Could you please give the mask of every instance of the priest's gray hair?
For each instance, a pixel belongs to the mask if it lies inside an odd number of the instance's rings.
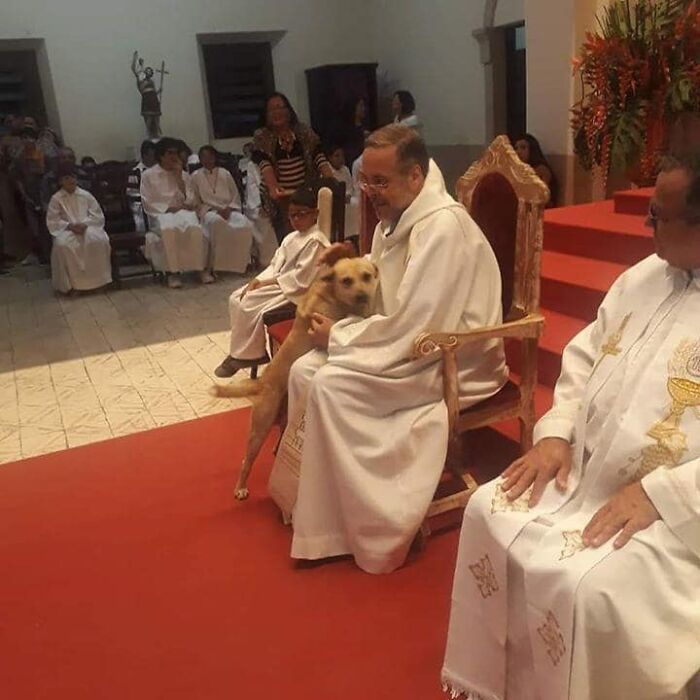
[[[683,217],[688,224],[695,225],[700,225],[700,151],[694,151],[681,156],[677,155],[669,155],[664,158],[661,165],[661,171],[666,173],[678,170],[684,170],[688,175],[690,180],[686,194],[686,211]]]
[[[397,150],[397,158],[400,171],[407,171],[413,164],[418,164],[424,176],[427,176],[429,167],[429,157],[425,143],[416,131],[404,125],[396,124],[390,124],[373,132],[367,139],[365,143],[365,148],[378,149],[395,146]]]

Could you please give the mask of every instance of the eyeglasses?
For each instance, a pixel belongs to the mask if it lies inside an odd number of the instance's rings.
[[[695,226],[700,225],[700,216],[682,216],[665,219],[659,216],[658,212],[653,205],[649,210],[649,211],[645,221],[645,225],[655,231],[657,230],[660,222],[667,224],[676,221],[680,221],[690,226]]]
[[[290,220],[293,220],[303,218],[315,214],[315,210],[303,210],[299,211],[289,212],[288,216]]]
[[[358,177],[358,185],[361,190],[366,193],[374,191],[383,191],[387,189],[390,183],[387,181],[369,182],[361,173]]]

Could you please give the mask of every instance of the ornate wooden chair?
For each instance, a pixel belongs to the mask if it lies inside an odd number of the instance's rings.
[[[132,166],[128,163],[117,161],[107,161],[95,166],[93,174],[93,194],[100,204],[105,216],[105,229],[110,239],[113,282],[119,287],[122,279],[133,277],[156,274],[149,262],[143,257],[142,248],[145,242],[145,234],[137,231],[126,193],[128,176]],[[123,273],[123,268],[126,264],[133,268],[128,274]]]
[[[514,418],[520,420],[520,445],[523,452],[531,448],[535,416],[534,395],[537,382],[537,347],[544,320],[539,312],[541,255],[543,235],[543,212],[549,197],[549,190],[529,166],[520,161],[506,136],[498,136],[480,159],[457,182],[457,195],[490,242],[497,258],[502,278],[503,322],[499,326],[479,328],[466,332],[425,332],[415,339],[414,356],[422,359],[438,352],[442,354],[444,394],[449,416],[449,440],[444,481],[452,481],[452,488],[448,495],[440,495],[447,484],[442,483],[427,513],[428,518],[453,509],[464,507],[478,484],[464,469],[461,458],[462,448],[460,435],[465,432]],[[496,395],[465,410],[459,409],[457,351],[467,344],[494,338],[510,339],[519,343],[521,355],[521,373],[519,379],[512,375],[504,386]]]
[[[378,220],[376,213],[366,193],[362,191],[360,201],[360,222],[359,245],[359,251],[360,255],[364,255],[370,252],[372,243],[373,236]]]

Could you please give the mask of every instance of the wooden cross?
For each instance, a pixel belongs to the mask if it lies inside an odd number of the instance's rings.
[[[156,70],[155,72],[160,74],[160,81],[159,94],[162,93],[164,76],[166,74],[170,74],[169,71],[165,70],[165,65],[164,61],[162,61],[161,68]]]

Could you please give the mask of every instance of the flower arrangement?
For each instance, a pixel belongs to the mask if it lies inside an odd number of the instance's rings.
[[[675,115],[686,112],[697,112],[700,105],[700,11],[695,0],[613,0],[598,19],[599,33],[588,33],[579,57],[574,60],[574,74],[581,77],[583,98],[572,108],[572,126],[574,133],[574,150],[587,170],[598,164],[606,178],[611,170],[631,172],[640,184],[653,180],[660,156],[668,146],[669,134]]]

